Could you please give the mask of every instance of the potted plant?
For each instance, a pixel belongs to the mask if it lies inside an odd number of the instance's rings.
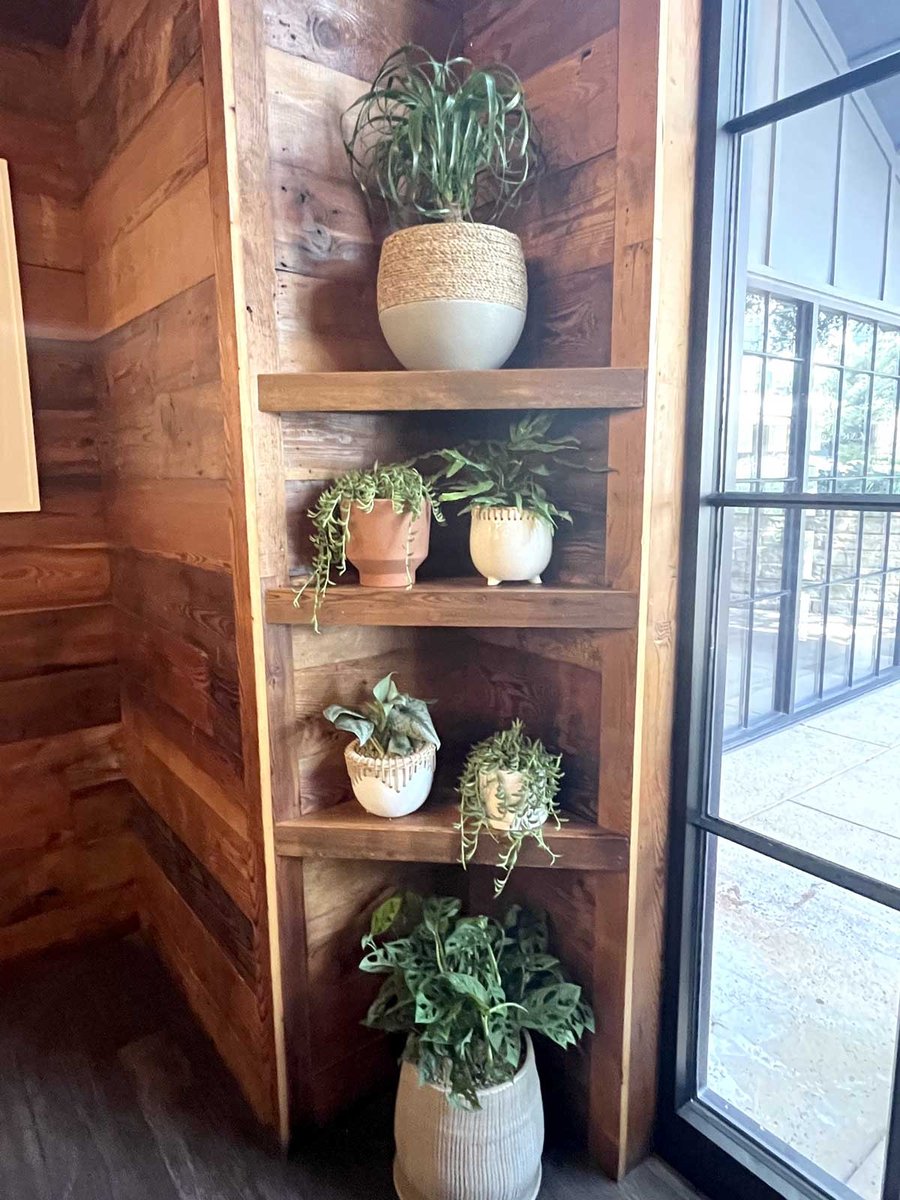
[[[376,465],[370,470],[351,470],[326,488],[309,514],[314,528],[310,539],[314,547],[312,572],[295,597],[296,604],[309,586],[314,586],[313,623],[318,629],[318,613],[328,587],[334,583],[333,573],[344,574],[348,560],[358,569],[361,586],[396,588],[412,586],[417,568],[428,555],[431,516],[442,523],[443,516],[431,486],[414,467],[404,464]]]
[[[515,720],[509,729],[496,732],[472,747],[465,762],[458,786],[460,805],[461,861],[465,867],[474,857],[481,833],[486,832],[501,843],[496,864],[502,873],[495,883],[495,896],[502,892],[517,861],[523,841],[533,837],[554,863],[558,857],[547,844],[544,837],[544,825],[551,819],[559,829],[563,820],[557,799],[562,779],[561,756],[549,753],[541,741],[527,736],[521,720]]]
[[[493,224],[516,199],[535,168],[536,154],[532,125],[518,77],[506,65],[477,70],[468,59],[457,57],[439,61],[419,46],[405,45],[387,58],[369,89],[342,116],[342,130],[352,172],[369,201],[381,197],[398,229],[385,240],[380,259],[377,298],[380,323],[387,342],[401,363],[409,369],[496,368],[505,362],[522,334],[527,304],[527,280],[521,244],[516,235]]]
[[[436,766],[436,751],[440,743],[429,713],[429,705],[434,701],[424,701],[400,692],[391,673],[380,680],[373,688],[373,698],[363,703],[360,711],[334,704],[327,707],[322,715],[338,729],[353,734],[353,741],[345,748],[345,760],[354,796],[369,813],[388,818],[405,816],[421,807],[430,792]]]
[[[559,520],[572,522],[570,513],[557,507],[548,495],[545,484],[554,467],[571,465],[565,454],[579,448],[579,440],[571,436],[552,438],[549,433],[553,414],[531,415],[511,424],[507,439],[475,441],[438,452],[445,465],[440,478],[451,483],[440,495],[441,502],[466,502],[460,513],[471,513],[470,552],[473,563],[491,587],[505,581],[527,581],[538,584],[551,558],[554,532]]]
[[[559,961],[549,953],[546,918],[514,905],[501,922],[485,916],[462,918],[459,899],[404,895],[388,900],[374,912],[360,969],[387,977],[364,1022],[372,1028],[407,1034],[396,1104],[394,1182],[400,1200],[481,1200],[502,1196],[506,1200],[534,1200],[540,1187],[544,1129],[540,1087],[530,1032],[541,1034],[565,1049],[576,1044],[585,1030],[594,1031],[594,1017],[577,984],[568,981]]]

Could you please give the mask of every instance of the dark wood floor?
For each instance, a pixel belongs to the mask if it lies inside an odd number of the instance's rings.
[[[136,937],[65,952],[5,969],[0,978],[0,1197],[18,1200],[390,1200],[390,1107],[380,1103],[314,1139],[298,1154],[286,1161],[268,1146],[231,1080],[150,950]],[[659,1162],[646,1163],[617,1188],[584,1168],[548,1161],[540,1200],[695,1200],[695,1194]]]

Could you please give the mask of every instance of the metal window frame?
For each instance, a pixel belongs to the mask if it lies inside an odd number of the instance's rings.
[[[721,714],[714,705],[717,672],[721,672],[722,640],[723,526],[727,507],[772,507],[773,494],[734,492],[721,477],[725,429],[733,418],[724,371],[735,369],[732,349],[738,256],[732,231],[740,184],[741,138],[737,135],[900,72],[900,54],[866,67],[736,119],[746,51],[743,22],[735,17],[740,0],[705,0],[701,44],[702,74],[693,274],[694,294],[683,530],[679,654],[676,705],[679,718],[675,734],[664,1004],[661,1041],[657,1149],[709,1195],[749,1200],[830,1200],[850,1192],[785,1147],[761,1141],[733,1113],[732,1120],[697,1096],[697,1051],[707,1028],[702,1012],[707,1001],[708,941],[701,933],[710,916],[713,894],[705,885],[717,839],[723,837],[899,910],[900,889],[719,819],[715,791],[710,789],[710,762],[722,752]],[[900,495],[807,494],[802,490],[777,496],[777,507],[799,515],[803,508],[897,511]],[[884,1200],[900,1200],[900,1056],[894,1066],[893,1098],[884,1177]]]

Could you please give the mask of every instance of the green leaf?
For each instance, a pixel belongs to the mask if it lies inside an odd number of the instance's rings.
[[[370,928],[370,934],[374,937],[382,935],[388,931],[393,925],[402,908],[403,902],[403,894],[398,894],[385,901],[377,907],[372,916]]]
[[[352,710],[344,709],[337,705],[332,705],[325,709],[323,715],[340,730],[352,733],[357,739],[360,746],[366,745],[374,732],[374,723]]]

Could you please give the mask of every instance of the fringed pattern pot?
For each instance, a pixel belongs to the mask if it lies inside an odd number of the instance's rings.
[[[549,524],[533,512],[515,507],[494,507],[480,506],[471,510],[470,553],[475,568],[486,577],[489,585],[493,586],[505,581],[528,581],[541,584],[541,575],[551,560],[553,544],[553,530]]]
[[[540,1086],[531,1039],[525,1034],[525,1061],[512,1081],[479,1092],[481,1110],[451,1107],[445,1089],[432,1085],[420,1085],[416,1066],[403,1062],[395,1109],[395,1140],[394,1185],[400,1200],[534,1200],[540,1188],[544,1125]]]
[[[387,238],[382,249],[378,277],[377,300],[381,328],[393,353],[407,369],[492,369],[502,366],[517,344],[524,327],[527,304],[527,279],[521,243],[514,233],[489,225],[461,221],[421,225],[401,230]]]
[[[352,789],[356,798],[366,811],[381,817],[394,818],[407,815],[419,809],[430,793],[436,766],[436,748],[429,743],[409,756],[369,757],[359,752],[355,739],[345,748],[345,760]]]

